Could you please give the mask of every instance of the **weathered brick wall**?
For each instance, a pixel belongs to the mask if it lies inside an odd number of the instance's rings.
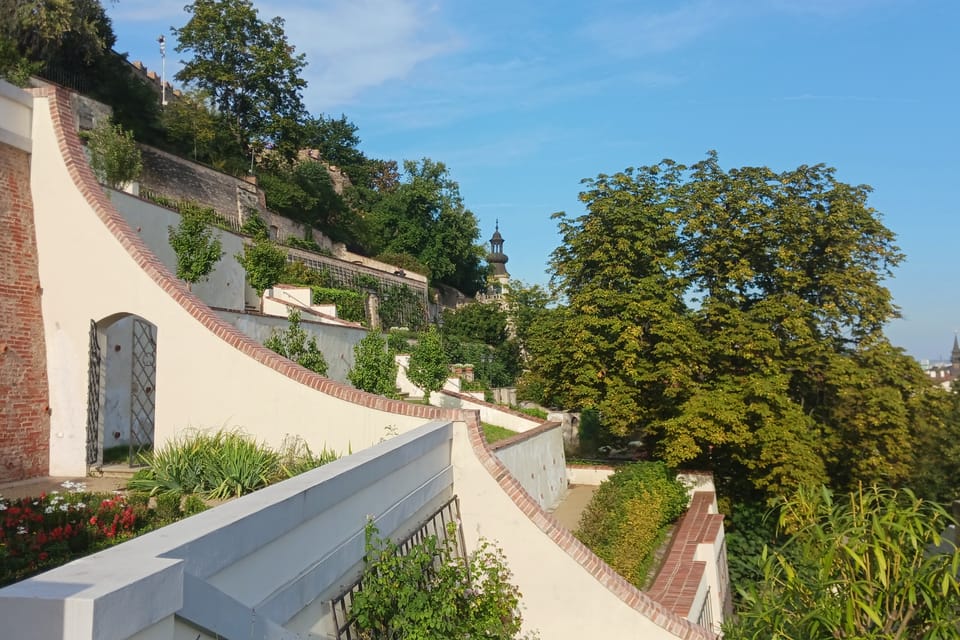
[[[48,474],[49,442],[49,403],[44,334],[41,310],[41,296],[30,184],[30,162],[28,153],[0,143],[0,483]]]

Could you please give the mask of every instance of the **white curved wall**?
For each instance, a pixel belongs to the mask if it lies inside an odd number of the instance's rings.
[[[300,434],[315,450],[325,446],[344,453],[369,446],[392,432],[404,432],[442,413],[428,407],[406,409],[397,403],[319,381],[310,373],[270,355],[218,319],[171,277],[157,280],[144,269],[164,270],[157,259],[144,252],[139,263],[121,242],[133,246],[132,231],[115,235],[107,225],[124,230],[125,222],[113,213],[106,225],[93,206],[111,207],[99,186],[89,180],[89,168],[77,161],[78,143],[72,133],[58,137],[57,126],[73,125],[55,96],[35,98],[33,127],[32,190],[35,211],[51,399],[50,473],[56,475],[85,475],[85,459],[89,322],[122,313],[135,314],[157,325],[156,441],[159,445],[186,427],[239,427],[276,446],[288,432]],[[340,398],[320,392],[309,384],[333,390]]]

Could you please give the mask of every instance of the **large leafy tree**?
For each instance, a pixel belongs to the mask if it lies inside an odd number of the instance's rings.
[[[269,145],[276,147],[289,157],[298,149],[300,130],[306,113],[301,96],[307,82],[300,75],[306,64],[304,54],[297,55],[287,40],[280,17],[264,22],[250,0],[196,0],[185,8],[191,17],[185,26],[173,29],[178,39],[177,52],[192,54],[175,77],[181,81],[192,84],[208,93],[219,112],[229,115],[231,128],[236,139],[248,153]]]
[[[846,489],[861,481],[900,484],[909,480],[918,425],[936,423],[935,397],[915,362],[886,341],[881,327],[899,313],[882,281],[902,259],[891,232],[867,202],[869,187],[838,182],[832,169],[817,164],[779,173],[762,166],[723,170],[714,153],[704,160],[687,168],[669,161],[590,180],[581,196],[588,212],[576,218],[559,215],[562,244],[553,254],[554,284],[568,302],[555,316],[554,336],[529,341],[536,347],[530,373],[552,403],[599,409],[605,427],[613,434],[642,434],[668,463],[712,467],[721,481],[739,485],[736,491],[759,491],[770,497],[802,484],[827,482]]]
[[[464,207],[458,184],[451,178],[445,164],[426,159],[417,162],[404,161],[404,180],[391,189],[380,193],[369,214],[371,252],[375,255],[389,252],[412,255],[427,266],[433,279],[455,287],[468,295],[472,295],[486,286],[486,270],[482,264],[483,250],[477,243],[479,236],[479,226],[473,213]]]

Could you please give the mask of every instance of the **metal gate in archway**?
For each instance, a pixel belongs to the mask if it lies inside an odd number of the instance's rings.
[[[102,357],[99,340],[97,324],[91,319],[89,333],[88,384],[87,418],[86,433],[86,464],[98,466],[102,464],[102,448],[100,443],[101,405],[101,399],[102,387],[101,383],[102,365]]]
[[[156,327],[148,322],[134,317],[132,328],[131,414],[130,419],[130,443],[129,464],[133,466],[138,463],[140,454],[151,449],[154,441],[155,413],[156,355]]]

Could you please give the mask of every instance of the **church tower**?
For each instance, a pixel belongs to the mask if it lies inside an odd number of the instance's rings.
[[[955,335],[954,342],[951,354],[951,364],[950,373],[955,377],[960,376],[960,343],[956,334]]]
[[[487,262],[491,265],[493,273],[491,277],[493,281],[492,286],[497,294],[503,293],[507,288],[510,276],[506,269],[505,265],[508,260],[508,256],[503,253],[503,247],[504,241],[502,236],[499,231],[499,221],[497,220],[494,234],[490,240],[491,251],[486,258]]]

